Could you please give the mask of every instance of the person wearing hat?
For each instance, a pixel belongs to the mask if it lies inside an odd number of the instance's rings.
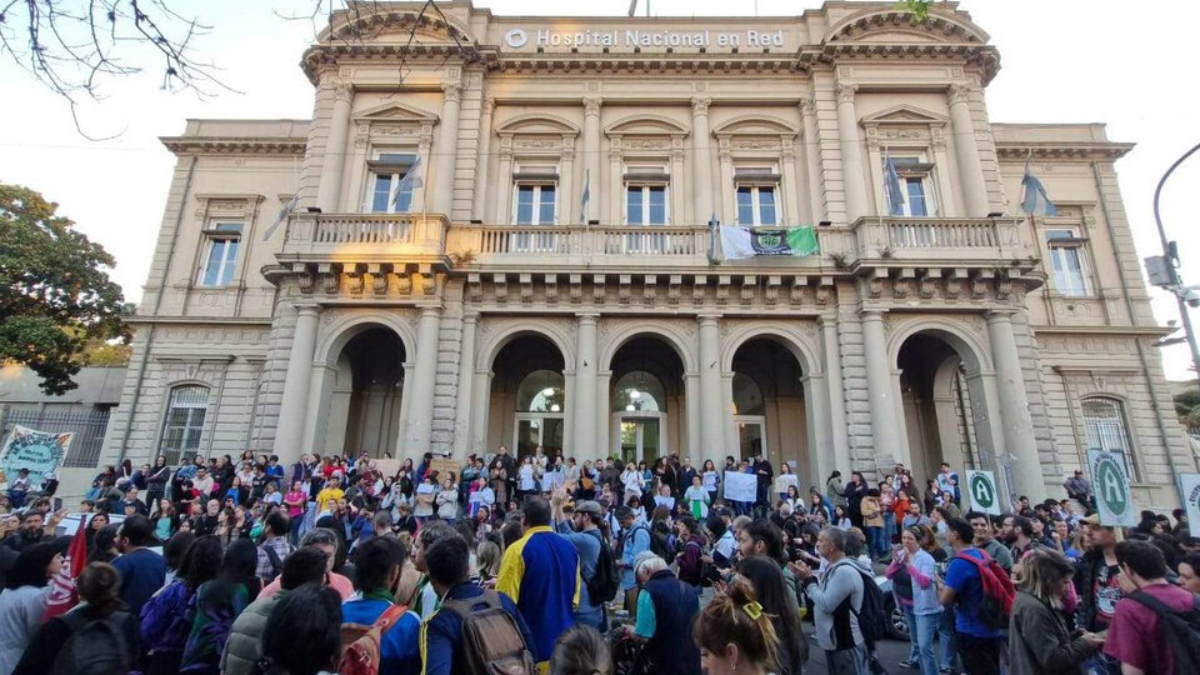
[[[1117,602],[1124,596],[1118,579],[1120,571],[1115,548],[1124,538],[1121,529],[1102,525],[1098,514],[1094,514],[1082,520],[1082,526],[1086,528],[1086,550],[1077,567],[1073,582],[1079,599],[1079,606],[1075,615],[1077,628],[1094,633],[1106,631],[1114,615]],[[1098,652],[1092,659],[1089,667],[1097,673],[1120,673],[1120,666],[1110,657]]]
[[[596,575],[599,558],[605,545],[604,535],[600,525],[603,521],[603,510],[598,502],[587,500],[577,501],[571,514],[566,515],[567,495],[565,488],[560,488],[551,496],[552,515],[556,531],[573,544],[579,556],[581,583],[578,606],[574,609],[573,616],[577,623],[590,626],[602,632],[607,628],[606,604],[601,600],[590,598],[589,584]]]

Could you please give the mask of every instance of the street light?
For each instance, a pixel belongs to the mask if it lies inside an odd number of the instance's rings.
[[[1159,180],[1155,191],[1153,205],[1153,213],[1160,237],[1163,252],[1161,256],[1152,256],[1145,259],[1148,274],[1152,284],[1166,289],[1176,297],[1185,337],[1190,349],[1193,366],[1197,377],[1200,377],[1200,351],[1192,326],[1188,310],[1189,306],[1200,306],[1200,298],[1193,287],[1185,287],[1177,270],[1181,266],[1176,243],[1168,239],[1160,215],[1160,196],[1165,183],[1177,168],[1192,155],[1200,150],[1200,143],[1190,149],[1172,164]]]

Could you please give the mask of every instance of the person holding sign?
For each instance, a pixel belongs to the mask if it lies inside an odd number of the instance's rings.
[[[779,475],[774,479],[774,491],[779,500],[787,500],[788,497],[789,487],[798,487],[799,483],[798,476],[792,470],[789,463],[785,462],[781,466]]]
[[[711,501],[711,497],[709,491],[705,489],[702,483],[703,479],[698,475],[693,475],[692,480],[692,485],[684,492],[684,499],[689,511],[695,519],[702,521],[707,518]]]

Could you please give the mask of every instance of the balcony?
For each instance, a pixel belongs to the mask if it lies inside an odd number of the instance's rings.
[[[844,266],[852,269],[862,266],[943,267],[1007,267],[1018,263],[1022,267],[1032,267],[1038,253],[1033,231],[1025,218],[1007,216],[994,218],[910,218],[862,217],[848,228],[835,228],[838,234],[827,248],[822,240],[823,251],[843,260]]]
[[[400,259],[419,261],[441,260],[445,253],[447,222],[446,217],[435,214],[307,214],[293,214],[287,225],[287,235],[282,254],[278,256],[281,262],[390,262]]]
[[[648,227],[567,226],[563,227],[529,226],[453,226],[446,247],[451,254],[474,253],[474,263],[484,266],[521,267],[526,265],[544,267],[548,265],[643,268],[650,265],[674,268],[709,266],[709,229],[705,227],[668,226]]]

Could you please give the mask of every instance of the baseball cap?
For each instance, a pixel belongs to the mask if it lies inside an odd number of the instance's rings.
[[[598,515],[602,513],[601,505],[595,501],[583,500],[576,503],[574,511],[577,513],[588,513]]]

